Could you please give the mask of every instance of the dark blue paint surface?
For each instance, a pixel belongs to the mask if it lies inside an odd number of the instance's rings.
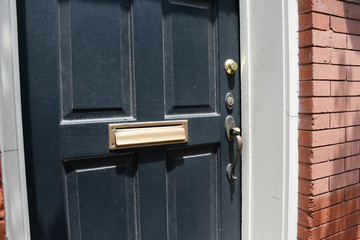
[[[81,240],[103,239],[152,240],[193,240],[241,239],[241,182],[229,183],[226,177],[226,166],[234,156],[233,145],[226,140],[224,126],[225,116],[232,115],[240,127],[240,86],[239,71],[233,77],[226,74],[223,67],[225,60],[230,57],[239,63],[239,30],[238,1],[232,0],[67,0],[33,1],[18,0],[18,12],[22,101],[31,237],[37,240]],[[112,151],[108,150],[108,123],[175,120],[189,119],[189,143]],[[237,100],[233,111],[226,110],[224,100],[227,92],[232,92]]]

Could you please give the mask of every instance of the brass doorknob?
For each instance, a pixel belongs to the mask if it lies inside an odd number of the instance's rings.
[[[236,71],[238,67],[237,63],[233,60],[231,59],[227,59],[225,63],[225,69],[228,74],[234,74]]]

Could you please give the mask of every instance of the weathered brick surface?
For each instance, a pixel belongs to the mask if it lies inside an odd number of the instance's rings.
[[[299,0],[299,70],[300,76],[299,97],[299,187],[298,239],[302,240],[313,239],[340,240],[360,239],[360,74],[360,0]]]
[[[3,189],[2,180],[2,176],[1,171],[2,173],[1,164],[1,150],[0,153],[0,240],[6,240],[5,223],[5,213],[4,200]]]

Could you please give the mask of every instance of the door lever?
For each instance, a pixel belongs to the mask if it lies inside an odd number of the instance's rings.
[[[237,164],[240,158],[242,153],[243,141],[241,136],[240,135],[241,131],[239,127],[235,127],[235,122],[233,117],[232,116],[228,116],[225,121],[225,126],[228,140],[232,142],[235,138],[237,142],[236,148],[237,148],[235,157],[233,162],[228,164],[227,167],[227,176],[230,182],[231,181],[238,179],[237,178],[235,171]]]

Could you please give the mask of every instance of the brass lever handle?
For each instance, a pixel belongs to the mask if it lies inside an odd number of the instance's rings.
[[[227,166],[227,176],[230,181],[238,179],[237,178],[237,176],[235,174],[235,170],[238,162],[240,158],[242,153],[243,141],[241,136],[240,135],[240,129],[236,127],[235,128],[231,128],[230,133],[231,140],[232,139],[236,139],[237,141],[237,149],[235,157],[233,163],[229,163]]]
[[[227,176],[230,182],[231,181],[238,179],[237,178],[235,171],[237,164],[240,158],[242,153],[243,141],[241,136],[240,135],[241,129],[235,126],[235,121],[233,117],[232,116],[228,116],[225,120],[225,128],[226,134],[228,141],[232,142],[235,138],[237,142],[236,148],[237,148],[235,157],[232,163],[227,164]]]

